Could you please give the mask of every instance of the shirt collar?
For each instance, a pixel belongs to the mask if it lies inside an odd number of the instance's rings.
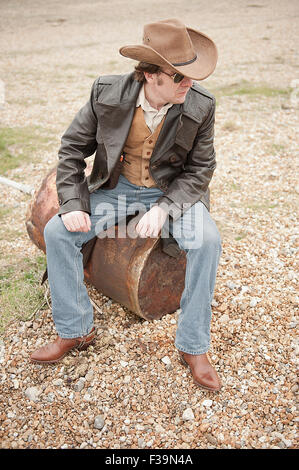
[[[151,106],[145,96],[144,87],[144,83],[139,93],[139,95],[137,99],[136,106],[137,107],[141,106],[144,111],[147,112],[151,112],[156,114],[160,113],[161,114],[166,114],[169,108],[173,106],[173,104],[172,103],[168,103],[163,106],[159,111]]]

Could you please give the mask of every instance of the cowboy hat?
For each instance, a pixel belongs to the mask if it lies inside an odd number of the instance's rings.
[[[143,45],[130,45],[121,47],[119,51],[121,55],[135,60],[166,67],[193,80],[203,80],[213,73],[216,66],[218,55],[215,43],[206,35],[196,30],[187,27],[180,21],[176,19],[168,19],[144,25]]]

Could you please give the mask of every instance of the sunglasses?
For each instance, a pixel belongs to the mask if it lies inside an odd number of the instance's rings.
[[[170,74],[163,71],[161,71],[161,73],[165,74],[172,78],[175,84],[176,83],[180,83],[185,77],[184,75],[178,73]]]

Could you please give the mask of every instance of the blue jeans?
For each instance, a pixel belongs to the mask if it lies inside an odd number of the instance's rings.
[[[128,215],[136,213],[136,209],[142,207],[147,211],[163,193],[160,189],[133,185],[122,174],[117,185],[113,190],[98,189],[90,195],[91,207],[91,230],[87,232],[71,232],[66,229],[60,216],[56,215],[47,223],[44,232],[46,246],[48,273],[52,302],[52,315],[59,336],[63,338],[73,338],[83,336],[89,333],[93,327],[93,309],[84,282],[83,260],[81,250],[83,244]],[[178,321],[175,345],[181,351],[192,354],[201,354],[208,351],[210,342],[211,303],[213,296],[216,275],[221,249],[221,241],[217,227],[203,203],[198,202],[185,212],[183,216],[173,222],[171,217],[169,224],[165,222],[163,229],[164,236],[168,229],[179,245],[186,253],[186,264],[185,285],[180,304],[181,310]]]

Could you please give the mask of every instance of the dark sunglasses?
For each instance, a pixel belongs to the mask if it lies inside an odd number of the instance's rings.
[[[180,83],[185,77],[185,76],[178,73],[170,74],[167,73],[163,71],[160,72],[164,74],[165,74],[172,78],[175,84],[176,83]]]

